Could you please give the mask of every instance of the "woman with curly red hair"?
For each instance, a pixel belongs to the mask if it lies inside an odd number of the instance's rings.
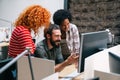
[[[31,50],[31,54],[34,54],[35,49],[35,45],[32,39],[31,32],[32,31],[34,31],[34,34],[37,35],[39,28],[42,26],[48,27],[50,22],[50,12],[48,11],[44,8],[39,5],[33,5],[29,7],[24,10],[23,13],[21,13],[17,20],[15,22],[15,28],[13,32],[12,31],[12,35],[10,41],[9,49],[9,53],[8,53],[10,57],[15,57],[25,50],[26,47],[31,47],[30,52]]]

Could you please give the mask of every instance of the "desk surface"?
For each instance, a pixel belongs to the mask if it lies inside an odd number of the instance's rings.
[[[59,77],[60,79],[65,77],[66,76],[70,74],[76,70],[75,65],[70,65],[66,67],[59,73]],[[81,74],[77,76],[72,80],[82,80],[83,76],[84,76],[82,72]]]
[[[2,42],[1,44],[0,42],[0,47],[7,46],[10,44],[7,42]]]

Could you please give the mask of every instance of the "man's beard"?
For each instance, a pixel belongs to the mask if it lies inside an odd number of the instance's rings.
[[[60,40],[52,41],[54,40],[50,39],[50,43],[51,43],[53,47],[58,47],[56,48],[60,47]],[[57,43],[57,44],[56,45],[56,43]]]

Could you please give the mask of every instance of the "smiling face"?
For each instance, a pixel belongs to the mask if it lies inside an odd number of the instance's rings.
[[[67,31],[69,30],[69,26],[70,22],[69,19],[64,19],[64,20],[60,26],[62,31],[68,32]]]
[[[61,36],[61,31],[58,29],[56,29],[52,31],[52,34],[50,38],[50,43],[53,45],[51,46],[58,47],[60,46]]]

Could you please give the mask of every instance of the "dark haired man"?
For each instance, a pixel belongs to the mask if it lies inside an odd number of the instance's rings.
[[[78,56],[74,55],[69,56],[65,61],[64,61],[61,51],[60,43],[61,39],[61,32],[59,26],[54,24],[51,24],[49,28],[45,28],[44,33],[44,35],[45,39],[43,41],[39,42],[38,43],[36,49],[35,56],[41,58],[47,59],[54,60],[56,64],[55,69],[56,73],[57,72],[61,71],[64,67],[70,64],[77,62],[78,58]]]

